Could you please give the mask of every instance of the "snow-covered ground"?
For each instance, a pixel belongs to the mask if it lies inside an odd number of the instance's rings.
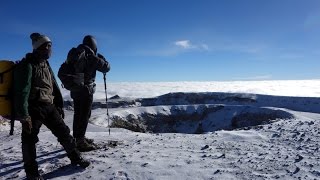
[[[181,82],[159,83],[108,83],[108,97],[114,97],[108,100],[109,110],[109,117],[106,110],[104,84],[98,84],[90,123],[87,132],[87,136],[95,139],[96,143],[101,144],[110,140],[116,140],[120,142],[115,146],[106,146],[101,149],[82,154],[93,163],[86,169],[69,166],[70,162],[62,148],[48,129],[41,127],[37,149],[39,168],[44,177],[48,179],[176,179],[306,179],[320,179],[320,84],[320,80],[307,80],[305,81],[253,81],[231,82]],[[17,122],[15,126],[15,132],[13,136],[9,136],[9,126],[7,122],[2,120],[0,128],[0,179],[23,179],[25,175],[22,162],[20,137],[21,127]],[[66,123],[72,128],[72,107],[66,107]],[[67,91],[62,90],[66,100],[70,99]],[[112,128],[109,136],[108,129],[108,119]]]

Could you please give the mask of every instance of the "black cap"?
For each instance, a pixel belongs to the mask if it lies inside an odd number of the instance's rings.
[[[88,46],[89,47],[96,53],[97,51],[97,43],[95,38],[91,35],[86,35],[88,36],[85,36],[83,40],[83,44]]]

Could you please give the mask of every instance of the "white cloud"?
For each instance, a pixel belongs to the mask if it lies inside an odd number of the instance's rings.
[[[273,78],[272,77],[272,75],[261,75],[259,76],[248,77],[244,77],[232,78],[235,80],[265,80]]]
[[[188,40],[180,40],[173,43],[175,44],[175,45],[184,49],[189,49],[204,50],[209,50],[209,49],[208,45],[203,43],[201,44],[194,44],[190,42],[192,41]]]
[[[244,45],[240,43],[242,42],[234,43],[236,42],[230,42],[224,43],[225,42],[218,44],[212,48],[211,49],[215,51],[223,51],[238,52],[252,54],[257,54],[262,52],[266,49],[266,45],[257,44],[247,45],[249,44]]]
[[[207,44],[202,44],[200,45],[201,49],[208,50],[209,50],[209,48]]]
[[[176,40],[175,45],[181,47],[185,49],[188,49],[192,47],[192,46],[189,40],[180,40],[182,41],[177,41]]]
[[[167,43],[165,47],[155,48],[156,49],[149,48],[145,48],[141,50],[135,50],[135,55],[152,56],[174,56],[179,54],[184,53],[187,51],[196,51],[201,52],[206,51],[210,51],[209,47],[207,44],[203,43],[195,44],[193,43],[189,40],[177,40],[179,41],[175,41],[168,46],[168,44]]]

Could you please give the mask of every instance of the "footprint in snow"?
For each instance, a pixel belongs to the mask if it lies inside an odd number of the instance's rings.
[[[296,158],[295,159],[295,163],[300,162],[303,158],[304,157],[298,154]]]

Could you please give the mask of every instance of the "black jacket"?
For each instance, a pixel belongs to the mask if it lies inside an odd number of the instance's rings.
[[[17,117],[21,117],[21,118],[25,117],[29,115],[28,111],[29,103],[36,101],[29,99],[29,97],[30,93],[34,87],[33,84],[34,81],[37,81],[34,76],[36,72],[35,66],[39,63],[35,58],[35,56],[31,53],[30,53],[26,55],[26,57],[17,66],[14,72],[14,78],[15,78],[14,82],[15,92],[14,102]],[[53,91],[52,95],[54,96],[53,102],[56,107],[62,109],[63,107],[63,99],[58,85],[48,61],[46,61],[47,64],[51,75],[52,81]]]
[[[81,58],[74,66],[76,74],[77,73],[83,73],[84,79],[84,84],[86,88],[88,88],[89,93],[92,94],[95,92],[95,88],[96,84],[95,85],[96,71],[98,71],[103,73],[107,73],[110,69],[110,66],[108,62],[103,56],[98,57],[88,46],[81,44],[76,48],[80,49],[80,51],[84,50],[85,52],[85,58]]]

